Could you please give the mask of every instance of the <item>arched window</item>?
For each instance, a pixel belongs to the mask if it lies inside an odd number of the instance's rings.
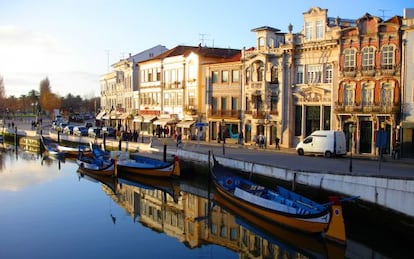
[[[262,64],[260,64],[257,69],[257,81],[260,82],[264,80],[264,65]]]
[[[362,86],[362,90],[361,97],[362,106],[371,106],[373,105],[373,101],[374,89],[373,85],[366,83],[365,82]]]
[[[344,85],[343,104],[347,106],[353,106],[354,104],[354,87],[351,85],[346,84]]]
[[[392,105],[393,95],[393,89],[391,84],[387,83],[383,83],[381,89],[381,105],[384,106],[390,106]]]

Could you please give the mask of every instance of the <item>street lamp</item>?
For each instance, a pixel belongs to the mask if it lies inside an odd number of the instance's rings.
[[[264,125],[264,147],[266,150],[267,146],[267,126],[269,122],[268,116],[267,113],[265,118]]]
[[[224,119],[222,119],[221,126],[221,132],[222,148],[222,152],[224,156],[225,154],[225,147],[224,143],[225,145],[224,133],[225,127],[225,123]]]
[[[353,136],[355,129],[354,125],[351,123],[349,126],[349,132],[351,136],[350,143],[351,141],[350,146],[350,157],[349,172],[352,172],[353,168],[352,169],[353,164],[352,166],[353,145],[353,141],[354,137]]]
[[[144,118],[145,117],[141,116],[141,142],[144,143],[144,135],[143,128]]]

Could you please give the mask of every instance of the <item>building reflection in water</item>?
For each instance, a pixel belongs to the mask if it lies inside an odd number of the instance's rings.
[[[230,249],[239,254],[239,258],[295,258],[320,257],[343,258],[345,254],[344,247],[336,246],[330,247],[318,237],[295,233],[284,228],[264,225],[256,218],[234,210],[221,203],[220,199],[208,200],[208,190],[197,188],[188,183],[181,181],[158,180],[152,179],[148,182],[119,178],[115,189],[107,186],[112,184],[103,185],[103,190],[137,222],[157,232],[166,234],[175,238],[190,248],[194,248],[208,244],[216,244]]]

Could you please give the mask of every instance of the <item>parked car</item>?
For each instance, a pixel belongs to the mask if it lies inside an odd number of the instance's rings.
[[[94,126],[93,125],[91,122],[86,122],[85,125],[85,127],[89,129],[89,128]]]
[[[75,127],[74,127],[73,131],[73,135],[76,136],[88,136],[88,129],[86,127],[82,126],[77,126]]]
[[[102,129],[99,127],[90,127],[88,130],[88,136],[93,138],[97,137],[100,138],[101,136]]]
[[[102,134],[105,134],[110,137],[114,137],[115,136],[115,132],[116,132],[114,128],[110,127],[103,127],[102,130]]]
[[[61,131],[62,132],[64,128],[69,124],[62,122],[60,123],[59,123],[53,128],[57,131]]]
[[[62,133],[64,134],[73,135],[73,133],[74,125],[68,125],[64,128],[63,129]]]

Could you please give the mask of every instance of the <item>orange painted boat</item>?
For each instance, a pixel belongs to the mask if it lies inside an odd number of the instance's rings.
[[[212,178],[216,191],[228,201],[231,202],[244,210],[255,214],[268,221],[294,229],[309,233],[320,233],[329,238],[342,243],[346,242],[345,228],[342,215],[342,209],[339,198],[335,198],[331,201],[325,204],[320,204],[294,192],[288,190],[280,186],[276,186],[274,190],[254,183],[242,177],[234,170],[223,166],[214,159],[214,165],[212,168]]]

